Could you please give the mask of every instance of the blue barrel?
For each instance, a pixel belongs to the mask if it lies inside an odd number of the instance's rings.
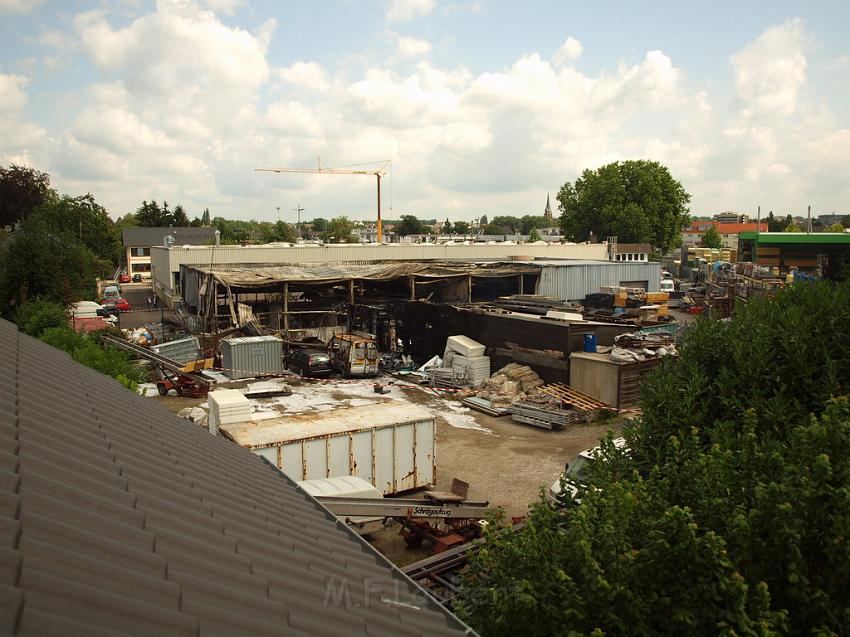
[[[595,333],[585,333],[584,336],[584,352],[588,352],[595,353],[597,350],[597,337]]]

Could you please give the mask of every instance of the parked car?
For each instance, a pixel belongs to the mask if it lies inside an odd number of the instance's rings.
[[[141,283],[142,281],[142,277],[140,273],[137,273],[132,276],[132,282],[135,283]]]
[[[125,274],[120,275],[119,279],[119,283],[127,283],[131,282],[131,278],[130,275],[125,273]]]
[[[566,464],[564,473],[555,480],[551,486],[548,495],[549,500],[556,502],[567,493],[575,497],[579,487],[587,487],[587,470],[596,460],[601,449],[600,445],[580,452],[571,463]],[[626,439],[621,437],[613,440],[615,447],[622,450],[626,447]]]
[[[130,305],[128,301],[122,297],[115,298],[104,298],[101,302],[102,306],[111,312],[126,312],[130,310]]]
[[[352,334],[338,334],[333,337],[328,345],[333,368],[341,372],[343,377],[354,376],[374,376],[378,374],[379,351],[376,343],[371,337]]]
[[[327,352],[313,349],[295,349],[289,356],[286,362],[287,369],[295,372],[302,376],[307,376],[316,377],[327,376],[333,373],[330,357]]]
[[[118,299],[121,295],[121,290],[119,285],[108,285],[104,290],[103,295],[104,299]]]
[[[108,309],[97,303],[92,301],[80,301],[71,305],[69,309],[71,313],[72,318],[77,319],[87,319],[101,317],[109,323],[113,324],[117,323],[117,319]]]

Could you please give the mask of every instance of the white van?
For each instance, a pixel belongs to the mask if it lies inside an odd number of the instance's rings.
[[[117,324],[118,318],[98,303],[91,301],[80,301],[73,304],[70,308],[73,318],[102,318],[112,325]]]
[[[670,292],[675,291],[675,284],[673,279],[662,279],[660,282],[660,292]]]

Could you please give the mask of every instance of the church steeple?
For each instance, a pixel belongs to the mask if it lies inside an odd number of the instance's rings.
[[[552,214],[550,202],[550,195],[551,194],[547,193],[547,201],[543,216],[548,222],[552,222]]]

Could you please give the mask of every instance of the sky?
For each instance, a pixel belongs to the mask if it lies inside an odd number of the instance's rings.
[[[208,207],[213,217],[295,221],[298,206],[304,218],[344,216],[372,220],[377,205],[375,176],[255,172],[259,167],[342,167],[391,160],[382,184],[382,216],[472,220],[483,214],[540,214],[564,183],[613,160],[644,159],[662,162],[691,195],[691,214],[708,215],[727,210],[801,214],[810,204],[814,214],[850,211],[850,2],[793,2],[514,2],[491,0],[325,0],[321,2],[219,0],[91,1],[0,0],[0,165],[28,165],[48,173],[59,192],[75,195],[90,193],[117,218],[151,199],[182,204],[192,218]]]

